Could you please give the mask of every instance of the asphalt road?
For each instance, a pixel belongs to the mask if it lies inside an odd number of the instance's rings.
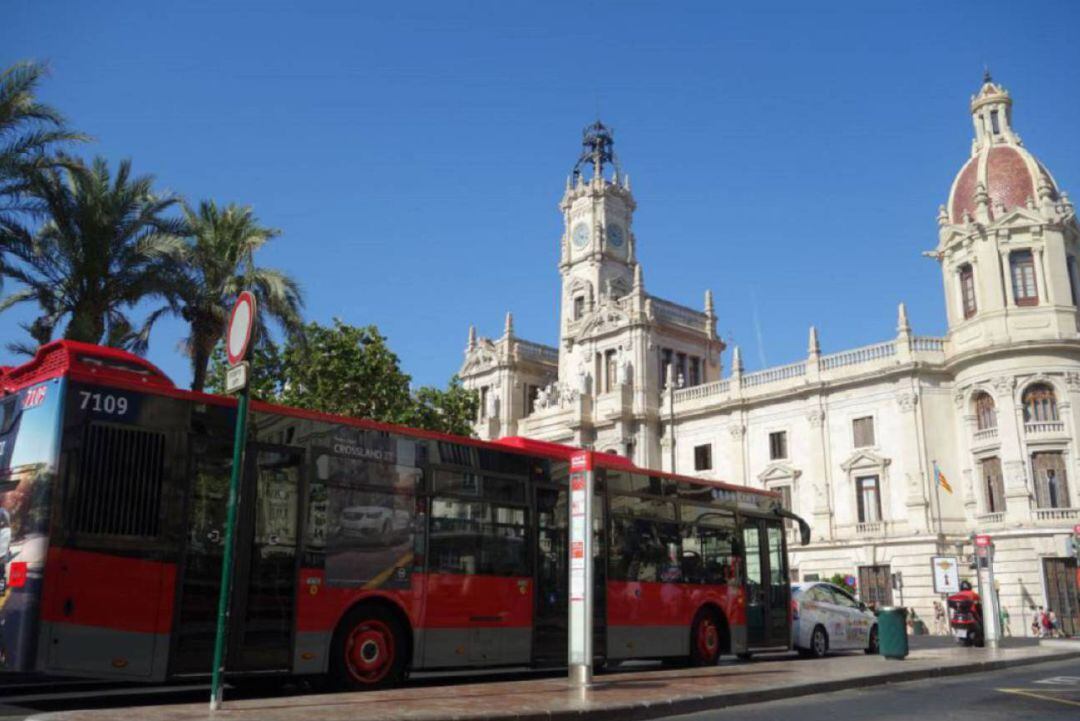
[[[1034,719],[1040,721],[1077,721],[1080,717],[1080,659],[1070,659],[992,672],[871,687],[678,716],[666,717],[671,721],[834,721],[840,719],[899,719],[945,721],[1015,721],[1019,719]]]

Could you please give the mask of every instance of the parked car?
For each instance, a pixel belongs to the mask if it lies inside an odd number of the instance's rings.
[[[373,505],[371,506],[356,506],[348,507],[342,510],[340,520],[340,533],[345,536],[365,538],[383,538],[407,532],[410,524],[410,513],[406,510],[388,508],[384,506]]]
[[[820,657],[833,650],[850,649],[860,649],[869,654],[878,654],[878,630],[876,616],[865,605],[837,586],[823,582],[792,583],[792,621],[793,645],[801,655]]]

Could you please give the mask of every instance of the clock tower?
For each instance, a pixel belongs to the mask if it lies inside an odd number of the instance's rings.
[[[630,191],[629,177],[622,172],[614,152],[612,131],[597,120],[584,129],[581,155],[567,180],[565,191],[559,206],[564,218],[564,230],[561,241],[560,267],[563,289],[561,301],[561,337],[572,344],[572,328],[603,304],[612,303],[627,295],[633,287],[635,265],[635,241],[632,229],[632,216],[636,205]]]

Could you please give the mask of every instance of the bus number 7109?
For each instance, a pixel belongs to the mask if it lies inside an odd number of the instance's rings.
[[[103,413],[110,415],[125,415],[128,410],[128,399],[122,396],[116,396],[109,394],[95,393],[84,391],[80,391],[81,400],[80,409]]]

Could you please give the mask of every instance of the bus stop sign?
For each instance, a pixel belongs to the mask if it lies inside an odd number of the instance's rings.
[[[230,366],[237,366],[246,358],[253,334],[256,315],[256,301],[254,295],[248,291],[243,291],[239,295],[230,315],[226,338],[227,359]]]

